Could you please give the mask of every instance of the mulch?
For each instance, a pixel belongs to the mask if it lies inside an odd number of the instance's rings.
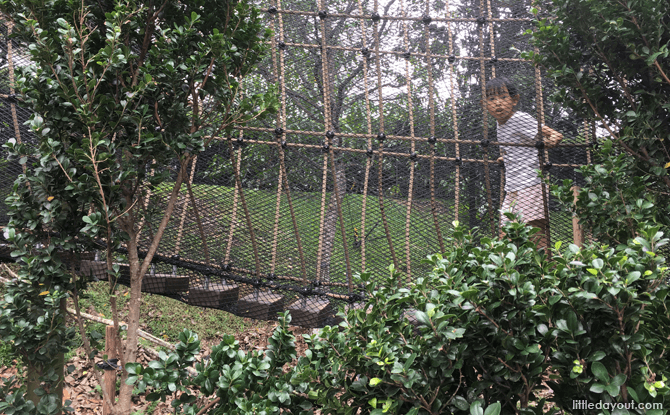
[[[87,362],[84,350],[82,346],[67,364],[74,366],[74,371],[65,377],[64,399],[70,399],[76,415],[97,415],[102,414],[102,400],[99,386],[91,365]],[[267,323],[269,324],[251,328],[235,335],[240,344],[242,350],[248,351],[265,349],[275,327],[277,323]],[[160,402],[153,412],[146,412],[152,403],[145,400],[144,395],[140,395],[133,398],[134,405],[132,409],[140,414],[151,413],[155,415],[173,414],[169,398],[165,403]],[[312,330],[299,327],[292,327],[291,330],[296,337],[297,356],[303,355],[307,347],[301,335],[311,333]],[[140,346],[138,352],[138,361],[145,365],[156,358]],[[202,348],[200,357],[207,356],[213,345],[217,343],[216,339],[207,339],[200,344]],[[7,378],[18,373],[18,367],[0,367],[0,378]]]

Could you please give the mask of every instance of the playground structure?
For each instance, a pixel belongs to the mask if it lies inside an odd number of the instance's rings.
[[[520,94],[518,109],[561,132],[565,138],[557,148],[548,149],[538,135],[533,142],[516,144],[537,151],[537,164],[553,183],[568,177],[580,183],[575,168],[590,162],[590,147],[595,135],[593,125],[546,101],[553,87],[538,69],[520,55],[531,48],[526,31],[534,28],[531,1],[488,0],[451,2],[394,0],[386,3],[359,1],[273,1],[260,5],[273,32],[270,51],[256,73],[244,80],[249,94],[275,86],[281,101],[277,117],[253,122],[229,136],[220,137],[194,161],[151,271],[143,278],[143,291],[172,297],[197,306],[218,308],[255,319],[273,319],[278,311],[289,310],[296,325],[317,326],[332,322],[338,304],[357,304],[363,296],[354,274],[366,271],[381,278],[391,263],[403,277],[399,284],[407,284],[428,270],[420,261],[427,255],[445,250],[454,220],[478,229],[481,235],[497,236],[500,231],[500,208],[504,197],[504,169],[494,120],[481,105],[486,80],[505,75],[517,84]],[[24,122],[31,116],[14,91],[14,68],[26,64],[19,45],[10,39],[10,25],[2,28],[1,140],[34,141]],[[537,203],[549,223],[547,237],[550,243],[579,241],[579,231],[569,213],[560,210],[544,184]],[[80,274],[99,279],[107,278],[103,263],[92,252],[73,260],[73,269]],[[0,195],[4,199],[22,168],[4,156],[0,179]],[[172,182],[147,193],[146,209],[163,210]],[[140,256],[149,245],[158,219],[143,226]],[[121,284],[129,284],[128,267],[120,250]],[[2,206],[0,220],[6,224],[6,208]]]

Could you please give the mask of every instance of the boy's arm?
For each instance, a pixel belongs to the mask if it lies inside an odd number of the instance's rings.
[[[544,143],[547,148],[552,148],[559,144],[563,139],[563,135],[556,131],[545,125],[546,126],[542,126],[542,134],[544,139]]]

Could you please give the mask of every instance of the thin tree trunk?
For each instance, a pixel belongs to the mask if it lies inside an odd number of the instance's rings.
[[[341,204],[343,202],[347,187],[345,170],[343,164],[336,161],[336,175],[335,182],[337,190],[337,195],[334,190],[330,197],[326,214],[324,220],[323,233],[322,258],[320,268],[321,282],[330,282],[331,278],[330,271],[331,260],[334,249],[334,245],[337,227],[338,216],[337,209],[337,198],[338,196]]]

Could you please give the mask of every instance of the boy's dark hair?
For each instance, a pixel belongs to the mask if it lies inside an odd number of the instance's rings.
[[[519,95],[516,85],[512,81],[505,77],[497,77],[488,81],[485,86],[487,96],[491,93],[498,94],[502,92],[503,88],[506,88],[507,92],[508,92],[510,97],[514,97]]]

